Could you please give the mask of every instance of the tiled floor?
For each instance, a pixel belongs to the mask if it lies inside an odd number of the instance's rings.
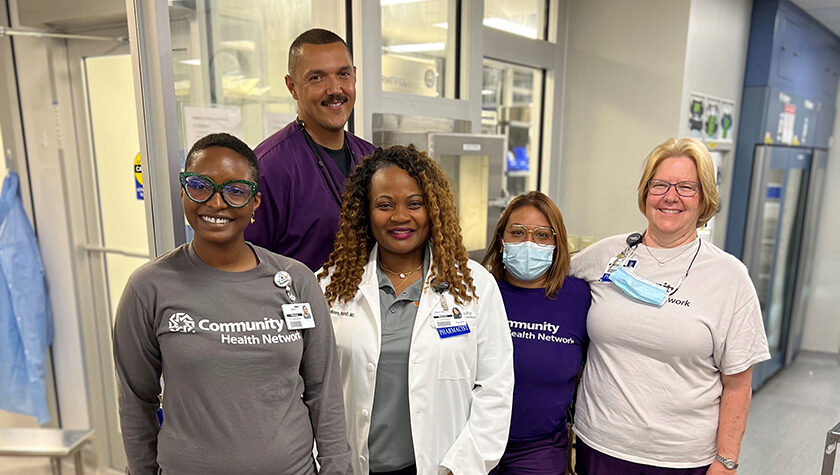
[[[820,475],[823,447],[827,430],[840,420],[840,366],[837,355],[801,353],[792,364],[784,369],[754,394],[746,432],[741,450],[739,475]],[[1,457],[0,462],[0,475],[51,475],[48,459]],[[0,411],[0,427],[35,427],[33,419]],[[64,473],[73,473],[73,468],[68,461],[64,465]],[[840,475],[840,456],[838,462],[833,475]],[[96,473],[89,464],[86,473]]]
[[[783,369],[754,394],[740,457],[739,475],[820,475],[826,432],[840,420],[840,366],[837,355],[800,353],[790,365]],[[840,474],[840,456],[838,458],[834,474]]]

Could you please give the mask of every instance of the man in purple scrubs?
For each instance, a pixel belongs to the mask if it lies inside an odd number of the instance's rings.
[[[275,252],[297,259],[315,271],[326,261],[333,248],[339,220],[341,197],[346,177],[376,147],[343,129],[354,107],[356,72],[350,49],[339,36],[325,29],[311,29],[301,34],[290,46],[286,85],[297,103],[298,118],[262,142],[255,150],[259,160],[260,175],[259,188],[262,195],[262,203],[253,216],[254,221],[245,231],[246,240]]]

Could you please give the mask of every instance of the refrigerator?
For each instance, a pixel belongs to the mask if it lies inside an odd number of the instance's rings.
[[[755,286],[761,308],[771,356],[771,360],[755,365],[753,372],[753,387],[758,388],[794,357],[801,344],[802,329],[808,301],[813,254],[826,170],[827,153],[826,149],[764,144],[755,145],[746,214],[742,259]]]

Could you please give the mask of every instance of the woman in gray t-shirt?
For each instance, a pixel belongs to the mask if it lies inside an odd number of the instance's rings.
[[[114,332],[114,358],[119,381],[120,421],[130,474],[205,474],[316,474],[312,447],[316,440],[321,473],[345,474],[351,471],[335,342],[326,303],[312,272],[301,263],[247,243],[242,236],[262,198],[257,190],[258,162],[252,150],[238,139],[226,134],[212,134],[198,141],[189,152],[181,182],[181,196],[187,220],[195,231],[195,239],[145,265],[132,274],[118,306]],[[155,418],[162,376],[165,380],[163,425],[159,427]]]

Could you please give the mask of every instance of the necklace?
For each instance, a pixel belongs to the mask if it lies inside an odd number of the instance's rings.
[[[676,259],[687,252],[690,249],[694,246],[688,246],[676,255],[666,259],[661,260],[654,255],[651,250],[649,246],[645,246],[649,255],[657,262],[659,267],[662,268],[666,263]]]
[[[401,279],[398,283],[394,283],[394,291],[396,295],[399,295],[401,291],[409,285],[417,281],[419,277],[414,279],[408,279],[408,277],[423,268],[423,264],[416,268],[408,272],[398,272],[390,270],[385,267],[380,263],[379,265],[382,270],[391,275],[397,276]]]
[[[423,264],[412,270],[408,272],[397,272],[389,269],[380,263],[379,265],[382,270],[390,274],[399,276],[399,278],[404,280],[410,275],[423,268]]]

